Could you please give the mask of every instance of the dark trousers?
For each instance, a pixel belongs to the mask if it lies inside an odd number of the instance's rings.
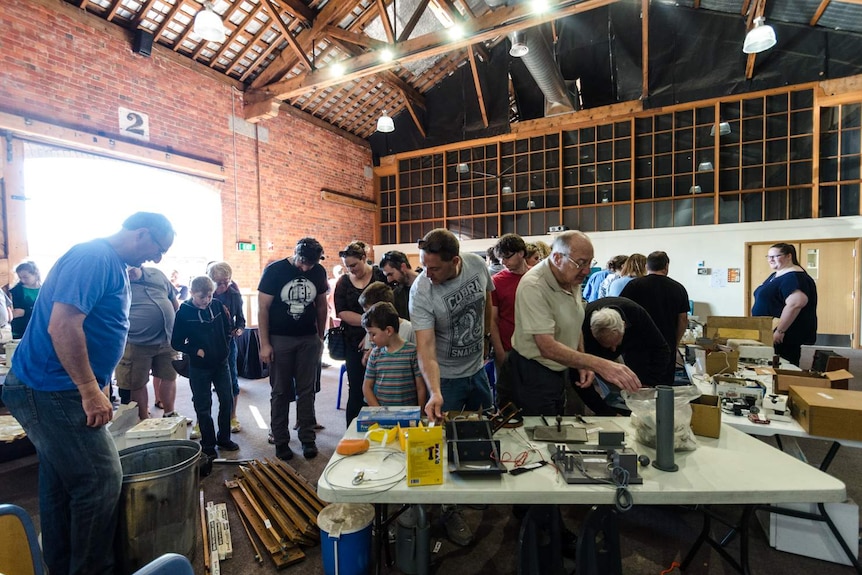
[[[353,420],[358,416],[361,409],[365,404],[362,386],[364,381],[365,368],[362,364],[363,349],[348,342],[345,362],[348,379],[348,399],[346,409],[346,422],[348,427]]]
[[[212,454],[216,444],[230,443],[230,417],[233,404],[233,397],[227,360],[225,359],[217,367],[207,368],[201,368],[191,365],[189,371],[189,381],[192,394],[192,399],[196,414],[201,435],[201,445],[205,453]],[[217,416],[217,433],[215,428],[211,413],[213,387],[219,401]]]
[[[565,401],[565,386],[568,380],[568,369],[557,371],[552,370],[534,360],[525,358],[513,349],[507,355],[500,372],[500,381],[507,393],[511,394],[511,399],[522,411],[522,415],[529,416],[549,415],[554,416],[564,413]]]

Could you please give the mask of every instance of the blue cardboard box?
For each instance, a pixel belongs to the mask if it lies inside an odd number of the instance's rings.
[[[393,428],[400,424],[401,428],[413,427],[417,427],[421,417],[421,408],[417,406],[366,406],[361,408],[360,414],[357,418],[357,430],[361,432],[367,431],[372,424],[376,423],[383,428]]]

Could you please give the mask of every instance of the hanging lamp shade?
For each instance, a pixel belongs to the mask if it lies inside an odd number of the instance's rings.
[[[221,18],[213,11],[211,2],[205,2],[204,7],[195,15],[193,28],[194,33],[205,40],[221,43],[226,39],[225,29]]]
[[[381,116],[378,120],[377,125],[377,131],[384,133],[392,133],[395,129],[394,122],[392,118],[388,115],[387,111],[384,110]]]
[[[529,48],[526,44],[523,31],[515,31],[511,37],[511,46],[509,52],[510,56],[518,58],[525,56],[529,52]]]
[[[765,24],[765,17],[759,17],[754,19],[754,26],[747,34],[744,41],[743,52],[747,54],[755,54],[763,52],[775,46],[777,41],[774,29],[769,25]]]

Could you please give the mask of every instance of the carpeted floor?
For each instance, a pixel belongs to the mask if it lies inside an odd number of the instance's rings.
[[[439,542],[439,548],[432,558],[432,573],[483,574],[517,573],[517,545],[520,522],[514,517],[510,506],[500,505],[481,510],[464,508],[463,512],[475,535],[474,544],[459,548],[447,540],[438,521],[438,510],[429,509],[432,519],[432,548]],[[624,573],[634,575],[657,575],[681,560],[700,530],[700,515],[692,510],[675,507],[636,507],[621,517],[620,526]],[[316,399],[317,421],[326,428],[318,433],[319,456],[309,461],[302,457],[299,443],[295,439],[292,446],[297,454],[291,463],[294,468],[312,483],[316,482],[345,429],[344,411],[335,409],[340,364],[335,363],[323,371],[322,388]],[[274,457],[274,447],[267,443],[269,412],[269,383],[265,380],[243,380],[238,412],[244,429],[233,437],[242,449],[223,455],[230,459]],[[232,478],[237,471],[236,465],[220,464],[202,483],[208,501],[228,503],[233,537],[234,557],[221,563],[221,573],[228,574],[274,573],[278,571],[267,557],[262,565],[255,562],[254,554],[223,481]],[[848,567],[770,549],[763,531],[752,523],[750,548],[752,572],[756,574],[801,573],[840,574],[853,572]],[[37,464],[35,455],[0,464],[0,502],[16,503],[28,510],[38,527]],[[862,499],[862,451],[842,447],[829,472],[847,484],[848,495],[857,501]],[[687,573],[716,575],[735,572],[713,550],[705,548],[699,552]],[[307,559],[281,572],[315,575],[323,572],[320,546],[304,549]],[[808,440],[798,442],[811,461],[819,462],[828,449],[828,442]],[[177,410],[185,414],[193,414],[187,380],[179,378]],[[575,531],[588,508],[579,506],[569,506],[563,509],[564,522]],[[205,574],[202,550],[199,545],[193,561],[196,573]],[[738,550],[739,540],[732,540],[728,547],[732,553]],[[397,567],[384,568],[383,573],[398,573]],[[727,513],[738,514],[739,508],[728,506]],[[152,416],[161,416],[161,411],[151,406]],[[346,376],[342,403],[346,403]],[[260,415],[260,426],[254,412]]]

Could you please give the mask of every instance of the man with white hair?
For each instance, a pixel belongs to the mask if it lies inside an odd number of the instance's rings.
[[[622,362],[631,369],[645,386],[673,383],[666,381],[666,366],[670,356],[670,350],[660,332],[646,310],[637,303],[622,297],[606,297],[587,304],[582,331],[585,352],[608,360]],[[624,407],[617,400],[616,390],[610,388],[599,375],[596,379],[596,385],[588,388],[578,388],[578,394],[587,406],[598,415],[613,415],[619,411],[614,407]]]
[[[642,386],[634,372],[625,365],[585,353],[581,336],[584,317],[584,306],[579,286],[589,272],[594,253],[592,244],[586,235],[578,231],[568,231],[556,236],[550,256],[529,270],[522,278],[517,289],[515,307],[515,329],[512,340],[513,347],[507,356],[500,377],[506,381],[512,391],[515,404],[522,409],[524,415],[562,415],[565,401],[565,387],[569,379],[570,367],[578,370],[577,377],[570,378],[579,388],[592,386],[594,374],[599,374],[603,380],[623,389],[634,390]]]

